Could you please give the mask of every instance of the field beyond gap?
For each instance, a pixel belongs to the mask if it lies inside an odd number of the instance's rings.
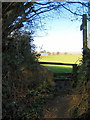
[[[55,55],[41,56],[39,60],[41,62],[52,62],[63,63],[78,64],[81,62],[82,56],[81,54],[68,54],[66,55],[62,54],[60,55]],[[52,71],[52,72],[57,73],[68,73],[72,72],[72,66],[64,65],[48,65],[44,64],[46,65],[43,64],[43,66],[44,66]]]

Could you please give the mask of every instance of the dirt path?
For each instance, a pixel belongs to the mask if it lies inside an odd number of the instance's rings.
[[[70,118],[69,112],[68,112],[70,107],[68,106],[70,106],[70,102],[72,98],[71,95],[65,94],[67,93],[60,92],[60,95],[57,96],[51,100],[47,102],[46,106],[44,108],[43,115],[44,113],[44,118]]]
[[[76,95],[72,93],[68,93],[67,91],[62,91],[64,90],[60,91],[59,90],[58,95],[55,96],[57,97],[55,97],[51,100],[48,101],[44,107],[43,114],[44,114],[44,118],[71,118],[70,111],[70,110],[74,105],[78,104],[79,100],[80,100],[78,96],[77,98],[79,99],[74,98],[76,99],[73,99]]]

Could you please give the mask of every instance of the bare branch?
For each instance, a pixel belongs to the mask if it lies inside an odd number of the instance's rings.
[[[88,4],[83,2],[67,2],[67,3],[71,4],[75,3],[73,4],[78,4],[76,3],[83,5],[83,6],[88,7]]]
[[[63,8],[64,8],[70,12],[71,13],[75,15],[82,16],[82,15],[75,12],[74,12],[68,8],[63,5],[62,4]]]
[[[42,5],[47,5],[51,3],[53,2],[48,2],[42,3],[38,2],[34,2],[35,4]]]

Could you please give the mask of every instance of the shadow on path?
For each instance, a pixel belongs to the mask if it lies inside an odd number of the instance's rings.
[[[66,90],[62,90],[64,89],[60,90],[59,90],[56,96],[55,95],[52,99],[48,100],[43,109],[43,112],[44,118],[71,118],[71,110],[74,106],[79,104],[81,100],[82,96],[83,95],[77,94],[76,94],[72,92],[71,93]]]
[[[58,96],[57,96],[51,100],[47,101],[47,102],[45,106],[43,111],[44,117],[45,118],[70,118],[69,112],[68,112],[70,104],[70,102],[72,98],[72,96],[67,94],[67,93],[64,92],[66,91],[60,91]]]

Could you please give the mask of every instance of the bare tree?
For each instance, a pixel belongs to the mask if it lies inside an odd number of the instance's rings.
[[[30,27],[31,26],[34,26],[34,21],[38,19],[37,18],[41,17],[41,15],[52,10],[55,10],[60,11],[61,8],[64,8],[65,9],[74,15],[81,16],[84,12],[87,13],[88,11],[88,6],[89,8],[88,2],[8,2],[4,3],[6,2],[2,3],[2,18],[3,28],[2,26],[3,31],[3,35],[4,37],[10,34],[13,30],[18,29],[24,26],[24,23],[28,23]],[[76,4],[76,8],[75,6]]]

